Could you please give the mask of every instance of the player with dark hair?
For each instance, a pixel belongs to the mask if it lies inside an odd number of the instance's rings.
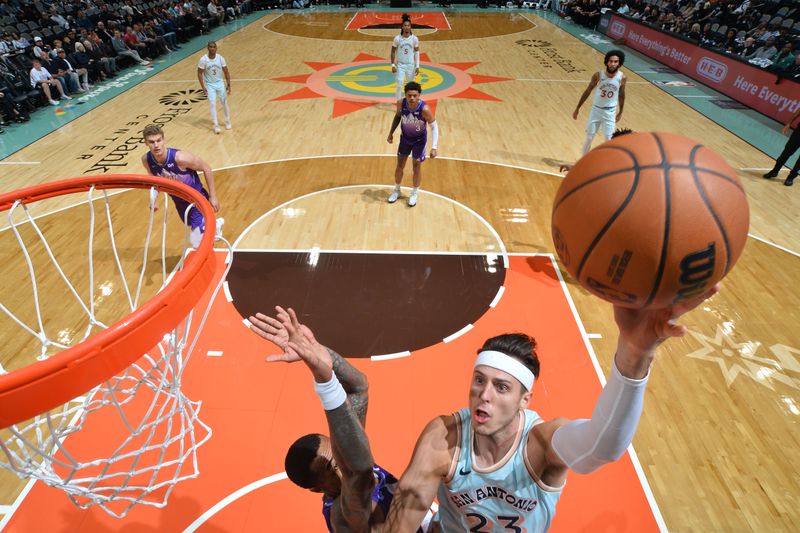
[[[290,480],[300,487],[323,494],[323,512],[329,532],[353,531],[357,532],[378,530],[385,519],[398,481],[393,475],[374,463],[369,444],[364,428],[368,403],[368,383],[365,375],[356,369],[335,351],[320,344],[307,326],[300,324],[294,311],[277,307],[277,317],[273,318],[259,313],[248,318],[255,333],[279,346],[285,353],[268,357],[269,362],[280,361],[291,362],[302,360],[311,371],[315,381],[314,386],[323,404],[331,437],[320,434],[309,434],[301,437],[290,446],[285,459],[285,470]],[[423,522],[422,517],[414,530]]]
[[[586,136],[582,150],[582,156],[590,150],[592,141],[598,130],[601,126],[606,141],[611,139],[616,125],[622,116],[625,100],[625,88],[626,78],[620,69],[624,65],[625,55],[621,50],[611,50],[605,54],[604,60],[605,68],[593,74],[588,86],[582,95],[573,113],[573,119],[577,120],[580,108],[594,89],[592,107],[586,127]]]
[[[411,81],[405,85],[405,97],[397,102],[396,111],[387,140],[389,144],[393,143],[393,135],[398,125],[401,125],[401,133],[397,156],[397,163],[395,171],[395,188],[388,198],[388,203],[394,203],[399,198],[404,169],[408,156],[412,154],[413,168],[413,188],[408,200],[408,205],[412,207],[416,205],[418,192],[421,182],[421,165],[425,158],[427,139],[427,125],[430,124],[432,140],[430,157],[435,158],[438,154],[438,144],[439,130],[432,110],[420,97],[422,89],[419,83]]]
[[[418,37],[412,34],[412,28],[411,19],[408,14],[404,13],[401,19],[402,21],[400,34],[394,37],[390,53],[391,61],[392,71],[396,76],[396,100],[400,100],[403,95],[403,89],[406,83],[414,81],[419,72],[420,60],[420,46]]]
[[[717,292],[717,285],[698,298],[663,309],[631,309],[615,306],[614,313],[619,335],[616,353],[608,380],[596,403],[591,419],[569,420],[561,417],[545,421],[535,412],[527,409],[539,371],[535,340],[524,334],[507,334],[489,339],[479,351],[474,366],[469,392],[469,406],[451,415],[438,417],[429,422],[419,438],[408,467],[399,482],[384,530],[390,532],[411,531],[437,496],[440,508],[436,518],[443,532],[484,531],[510,531],[543,532],[549,528],[569,471],[586,474],[620,458],[632,441],[642,409],[645,388],[657,346],[669,338],[683,336],[687,330],[675,320]]]

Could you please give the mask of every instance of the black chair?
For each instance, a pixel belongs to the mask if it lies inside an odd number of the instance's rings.
[[[39,105],[45,105],[45,98],[43,92],[31,87],[27,80],[23,81],[20,77],[9,73],[3,75],[0,81],[8,96],[16,106],[27,111],[33,110]]]

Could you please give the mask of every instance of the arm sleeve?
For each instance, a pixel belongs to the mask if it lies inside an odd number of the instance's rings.
[[[608,381],[596,403],[591,419],[581,419],[572,421],[557,429],[552,438],[553,449],[565,464],[576,473],[586,474],[592,472],[607,463],[615,461],[622,456],[632,441],[642,410],[645,389],[649,374],[640,380],[625,378],[618,370],[615,363]]]
[[[438,149],[438,145],[439,131],[437,122],[434,120],[430,123],[432,138],[432,143],[431,145],[432,149]]]

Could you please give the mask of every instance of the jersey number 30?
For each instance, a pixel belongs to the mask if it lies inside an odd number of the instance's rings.
[[[470,528],[470,533],[491,533],[495,531],[494,525],[488,518],[481,514],[477,513],[466,513],[468,519]],[[527,533],[526,528],[516,525],[523,518],[519,516],[497,516],[496,519],[506,531],[513,533]]]
[[[600,94],[601,98],[613,98],[613,97],[615,93],[614,91],[610,91],[608,90],[602,89]]]

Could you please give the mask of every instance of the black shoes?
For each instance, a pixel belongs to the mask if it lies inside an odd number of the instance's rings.
[[[763,173],[763,178],[768,179],[770,179],[775,177],[779,174],[773,170],[772,170],[768,172],[764,174]]]
[[[786,179],[784,182],[784,185],[787,186],[792,186],[795,178],[797,177],[797,174],[790,174]]]

